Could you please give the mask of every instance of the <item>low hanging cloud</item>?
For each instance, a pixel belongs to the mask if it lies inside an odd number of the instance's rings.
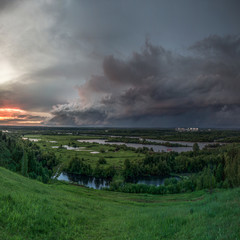
[[[240,122],[240,36],[229,36],[221,37],[214,34],[189,47],[188,52],[182,55],[167,50],[160,46],[155,46],[147,40],[141,52],[135,52],[127,59],[121,59],[114,56],[106,56],[103,62],[103,75],[94,75],[82,85],[78,87],[79,101],[72,103],[55,105],[51,113],[55,116],[50,120],[48,124],[73,125],[146,126],[152,126],[156,127],[185,125],[206,126],[237,126]]]

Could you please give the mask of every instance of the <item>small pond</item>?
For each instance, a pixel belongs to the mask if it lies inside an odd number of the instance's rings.
[[[109,180],[92,177],[80,176],[82,175],[76,174],[63,173],[63,172],[56,178],[59,180],[75,183],[91,188],[96,189],[108,188],[110,184],[110,182]],[[154,176],[151,177],[142,177],[137,179],[134,183],[141,184],[152,185],[156,186],[163,185],[165,180],[169,177],[165,178]],[[174,177],[175,179],[180,180],[180,178],[176,177]]]
[[[91,188],[95,189],[108,188],[110,184],[110,181],[105,179],[101,179],[93,177],[82,176],[78,174],[61,173],[57,179],[60,180],[68,182],[77,183],[77,184],[85,186]]]

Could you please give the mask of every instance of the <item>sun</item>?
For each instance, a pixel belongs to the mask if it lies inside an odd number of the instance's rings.
[[[5,61],[0,61],[0,84],[2,84],[9,81],[13,80],[16,76],[16,72],[12,66],[11,65],[11,64]]]

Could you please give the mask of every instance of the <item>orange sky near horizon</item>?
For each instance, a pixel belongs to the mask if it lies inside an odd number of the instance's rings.
[[[25,112],[25,111],[20,109],[14,108],[0,108],[0,120],[7,120],[14,119],[18,119],[18,115],[26,113]]]
[[[4,108],[0,108],[0,126],[1,124],[6,125],[39,125],[43,122],[42,121],[29,119],[28,120],[29,116],[35,116],[31,114],[31,113],[19,108],[12,108],[8,107]]]

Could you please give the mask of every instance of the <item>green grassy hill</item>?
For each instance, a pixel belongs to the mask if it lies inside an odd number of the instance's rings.
[[[88,189],[62,183],[56,183],[48,185],[26,178],[2,168],[0,168],[0,240],[6,240],[10,239],[19,240],[45,240],[49,239],[53,240],[102,239],[136,240],[173,239],[179,240],[184,239],[210,239],[214,240],[218,239],[235,240],[240,239],[240,189],[215,191],[212,195],[202,191],[186,194],[160,196],[129,194]]]

